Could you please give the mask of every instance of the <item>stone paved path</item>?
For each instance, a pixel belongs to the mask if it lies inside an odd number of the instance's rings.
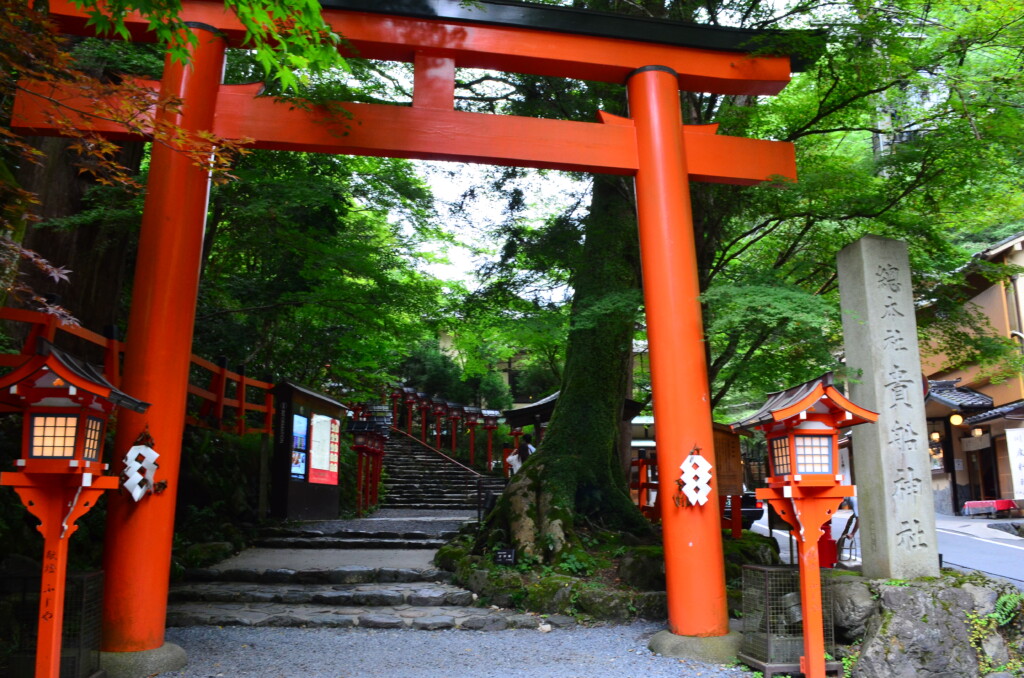
[[[479,605],[476,595],[451,583],[449,574],[432,566],[431,561],[437,545],[448,539],[460,526],[476,517],[468,512],[417,511],[409,509],[384,509],[370,517],[349,521],[320,521],[270,530],[258,548],[249,549],[210,568],[187,570],[186,581],[171,587],[167,626],[216,626],[361,628],[433,630],[461,629],[481,631],[570,627],[576,624],[571,617],[559,615],[543,616]],[[351,544],[353,548],[339,548],[339,541]]]

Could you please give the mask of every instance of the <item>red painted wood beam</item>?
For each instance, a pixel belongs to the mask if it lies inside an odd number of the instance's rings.
[[[418,53],[454,59],[456,66],[617,83],[622,83],[634,69],[651,64],[663,64],[678,73],[679,89],[723,94],[776,95],[790,80],[790,61],[788,56],[765,56],[751,57],[738,53],[502,26],[494,26],[336,10],[323,10],[324,20],[346,39],[345,56],[412,62]],[[180,14],[182,20],[210,25],[222,33],[230,46],[240,46],[245,32],[236,16],[226,10],[221,0],[184,0]],[[65,32],[82,35],[94,34],[85,24],[86,14],[69,0],[50,0],[50,14]],[[151,42],[155,38],[139,15],[130,15],[125,21],[134,41]]]
[[[212,133],[230,139],[251,138],[255,148],[455,161],[627,175],[634,175],[638,168],[634,123],[631,119],[601,113],[601,122],[593,123],[464,112],[427,107],[348,103],[342,105],[353,117],[339,119],[318,106],[306,111],[271,98],[255,96],[261,84],[220,86]],[[752,185],[775,176],[796,178],[794,147],[789,143],[716,135],[713,126],[683,126],[684,147],[691,180]],[[23,88],[40,96],[18,94],[12,114],[12,127],[21,133],[50,134],[60,131],[51,120],[55,101],[74,110],[89,111],[88,101],[69,90],[56,89],[50,84],[22,83]],[[115,139],[141,139],[115,123],[68,114],[79,128],[87,127]]]

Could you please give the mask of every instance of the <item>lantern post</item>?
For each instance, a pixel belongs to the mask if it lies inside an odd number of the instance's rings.
[[[421,428],[421,441],[425,444],[427,443],[428,431],[428,416],[432,406],[432,399],[425,393],[419,392],[421,393],[417,393],[419,410],[420,410]]]
[[[452,402],[448,402],[448,416],[451,432],[450,439],[451,451],[454,457],[457,450],[457,434],[459,422],[463,417],[464,409],[462,405]]]
[[[480,418],[482,412],[480,408],[468,406],[464,408],[465,424],[469,432],[469,464],[472,468],[475,464],[475,428],[480,422]]]
[[[500,411],[486,409],[481,412],[483,420],[483,426],[487,433],[487,466],[488,470],[493,469],[493,432],[498,428],[498,420],[500,416]]]
[[[371,506],[376,506],[379,502],[379,490],[381,481],[383,461],[387,440],[389,436],[389,429],[387,425],[381,425],[377,427],[373,441],[371,478],[369,498]]]
[[[804,650],[799,669],[808,678],[825,678],[826,672],[821,597],[819,542],[825,532],[822,528],[832,517],[844,499],[855,495],[855,487],[844,485],[839,466],[838,439],[839,428],[877,421],[878,414],[855,405],[834,387],[832,374],[828,373],[817,379],[771,395],[759,411],[747,419],[732,424],[733,429],[758,429],[765,433],[768,445],[770,471],[767,488],[756,489],[757,498],[768,501],[780,516],[791,525],[798,544]]]
[[[521,427],[516,427],[511,430],[511,435],[513,438],[513,452],[518,449],[519,445],[519,441],[522,435],[523,435],[523,431]]]
[[[37,354],[0,380],[0,411],[23,413],[23,434],[22,457],[16,461],[17,471],[0,473],[0,485],[13,487],[24,505],[41,522],[37,527],[44,540],[36,653],[35,678],[56,678],[60,675],[65,589],[69,538],[77,529],[76,521],[91,509],[104,491],[118,487],[118,477],[102,475],[109,466],[102,462],[102,449],[107,421],[114,407],[120,406],[143,414],[149,405],[124,394],[108,382],[99,370],[61,351],[45,340],[39,339]]]
[[[414,410],[418,400],[416,391],[411,387],[403,387],[404,401],[406,412],[406,431],[411,437],[412,433]],[[396,427],[399,425],[397,419],[395,422]]]
[[[436,442],[435,449],[440,450],[442,445],[442,435],[443,421],[448,409],[448,402],[442,399],[434,398],[432,402],[433,413],[435,417],[435,434]]]
[[[392,402],[392,420],[397,426],[399,421],[399,414],[400,402],[402,401],[404,393],[402,387],[398,386],[394,386],[390,394],[390,398]]]
[[[373,473],[372,452],[375,448],[375,433],[370,423],[353,419],[349,423],[347,429],[352,436],[351,448],[357,453],[356,504],[357,516],[361,517],[370,504],[371,488]]]

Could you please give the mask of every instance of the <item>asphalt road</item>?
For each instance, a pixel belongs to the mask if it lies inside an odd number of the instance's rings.
[[[936,527],[939,552],[942,556],[944,566],[967,571],[979,571],[988,575],[1006,579],[1024,591],[1024,538],[990,527],[994,524],[1012,522],[1024,523],[1024,519],[996,519],[985,516],[961,517],[936,515]],[[780,546],[781,556],[784,563],[796,563],[795,554],[791,557],[791,542],[788,532],[775,530],[774,536]],[[833,536],[838,537],[853,513],[840,510],[833,521]],[[768,534],[766,517],[755,523],[752,529],[761,534]],[[855,552],[859,557],[859,540],[855,540]],[[860,557],[853,560],[850,564],[855,565]]]
[[[1009,580],[1024,591],[1024,539],[990,527],[992,524],[1008,522],[1024,522],[1024,520],[991,519],[986,517],[962,517],[936,516],[936,526],[939,548],[945,566],[971,571],[975,570]]]

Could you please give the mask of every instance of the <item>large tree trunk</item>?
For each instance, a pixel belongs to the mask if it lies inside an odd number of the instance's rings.
[[[618,425],[628,384],[628,372],[637,312],[640,300],[638,247],[632,189],[628,178],[601,176],[595,178],[590,214],[586,222],[582,262],[572,279],[575,288],[565,370],[558,402],[540,448],[513,478],[482,534],[480,546],[510,541],[520,553],[553,563],[571,542],[579,518],[600,526],[649,535],[651,527],[630,500],[617,456]]]
[[[23,244],[56,265],[70,269],[70,282],[53,281],[28,266],[24,270],[27,281],[37,293],[60,295],[59,304],[68,309],[84,327],[97,331],[118,323],[122,316],[122,296],[131,271],[137,234],[137,218],[126,195],[121,205],[108,205],[108,210],[69,229],[37,226],[28,229]],[[40,201],[37,215],[43,221],[78,214],[83,208],[83,197],[96,181],[80,172],[68,147],[68,140],[59,138],[40,138],[35,140],[46,159],[38,165],[27,165],[18,177],[22,187],[36,194]],[[142,160],[143,143],[131,143],[124,146],[118,162],[137,170]]]

